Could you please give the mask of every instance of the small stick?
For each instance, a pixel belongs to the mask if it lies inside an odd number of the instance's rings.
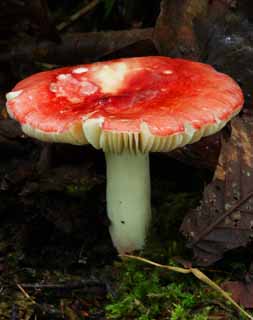
[[[56,27],[58,31],[61,31],[70,25],[77,20],[82,16],[89,12],[90,11],[95,7],[96,7],[101,0],[93,0],[87,5],[69,17],[67,21],[64,21],[58,25]]]
[[[49,305],[50,306],[45,305],[41,305],[36,302],[25,290],[20,284],[16,283],[16,285],[18,288],[27,299],[39,309],[44,315],[48,314],[48,315],[50,314],[62,316],[62,312],[55,308]]]
[[[37,304],[35,300],[29,295],[21,285],[17,283],[16,286],[17,284],[18,289],[22,292],[24,296],[34,304]]]
[[[95,288],[106,288],[106,285],[102,282],[98,280],[82,280],[78,281],[74,281],[70,282],[71,281],[60,283],[37,283],[33,284],[29,283],[23,283],[21,284],[22,288],[31,289],[72,289],[70,290],[77,289],[87,289],[87,290]]]

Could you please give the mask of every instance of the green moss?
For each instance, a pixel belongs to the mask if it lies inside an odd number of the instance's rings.
[[[79,183],[81,184],[70,184],[65,187],[65,192],[70,195],[72,196],[76,196],[78,197],[82,196],[87,192],[91,190],[94,186],[93,184],[83,183]]]
[[[151,268],[134,261],[127,261],[117,265],[118,274],[117,279],[119,286],[115,295],[109,297],[110,303],[106,306],[107,319],[113,319],[130,320],[128,319],[143,320],[167,319],[176,320],[206,320],[224,310],[226,315],[230,319],[238,319],[238,315],[233,314],[234,310],[220,295],[198,281],[191,276],[180,275],[175,273]]]
[[[6,301],[1,301],[0,304],[0,320],[6,320],[11,319],[12,308],[16,307],[18,311],[18,318],[21,319],[30,319],[33,313],[33,310],[34,304],[25,297],[24,296],[21,292],[16,292],[16,294],[4,299]]]

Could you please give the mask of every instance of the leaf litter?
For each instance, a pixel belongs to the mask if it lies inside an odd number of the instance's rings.
[[[243,116],[232,121],[232,131],[231,138],[227,141],[223,141],[221,152],[213,180],[205,189],[203,199],[201,205],[197,208],[191,211],[184,219],[181,230],[188,240],[188,247],[192,248],[194,253],[194,259],[198,265],[207,266],[217,261],[223,257],[224,253],[232,249],[246,246],[251,243],[253,236],[253,164],[252,143],[253,145],[252,133],[253,125],[251,117]]]

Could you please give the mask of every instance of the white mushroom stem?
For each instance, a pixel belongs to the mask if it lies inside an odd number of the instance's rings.
[[[151,216],[150,191],[149,155],[150,154],[136,154],[125,152],[118,154],[106,152],[107,174],[107,213],[111,222],[110,228],[110,232],[113,243],[119,253],[124,253],[129,252],[143,248],[145,242]]]

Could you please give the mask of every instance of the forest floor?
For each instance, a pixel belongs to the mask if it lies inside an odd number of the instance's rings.
[[[39,190],[33,186],[32,192],[23,192],[31,189],[32,180],[31,176],[17,186],[24,191],[18,191],[19,199],[13,200],[13,192],[1,192],[6,196],[2,205],[9,212],[1,229],[0,250],[1,254],[0,267],[1,298],[0,303],[0,319],[26,319],[67,319],[123,319],[149,320],[158,319],[186,320],[225,319],[244,319],[231,304],[218,293],[192,276],[159,269],[140,262],[118,257],[111,243],[104,211],[104,174],[103,155],[87,148],[83,151],[78,147],[71,147],[77,154],[85,152],[93,160],[88,172],[93,172],[93,180],[84,175],[74,186],[72,178],[70,185],[65,185],[64,191],[55,191],[58,179],[54,174],[57,168],[51,168],[51,178],[57,179],[49,187],[46,177],[41,184]],[[153,219],[152,226],[146,248],[141,255],[164,264],[181,266],[187,264],[190,253],[185,247],[185,241],[178,232],[183,217],[186,211],[198,204],[205,184],[211,177],[209,170],[192,168],[161,154],[151,155],[151,164]],[[219,265],[203,269],[212,280],[219,284],[244,274],[248,264],[240,251],[244,263],[239,263],[236,255],[227,259]],[[61,158],[61,163],[56,166],[61,168],[61,177],[68,168],[66,157]],[[67,146],[61,146],[52,152],[55,160]],[[11,188],[18,188],[5,177]],[[80,215],[86,215],[82,220],[80,227]]]
[[[119,257],[111,242],[108,230],[109,222],[106,215],[105,190],[105,162],[103,153],[90,148],[39,142],[24,135],[17,123],[9,119],[5,106],[5,93],[11,90],[18,81],[34,73],[58,67],[121,57],[161,55],[195,60],[210,64],[220,71],[230,75],[242,86],[246,102],[241,117],[225,129],[222,134],[172,153],[150,154],[153,220],[146,247],[139,255],[162,264],[188,268],[195,265],[216,283],[224,288],[232,288],[234,299],[249,309],[253,309],[252,227],[251,218],[252,204],[248,203],[253,175],[251,120],[253,60],[252,49],[253,12],[252,1],[208,0],[179,1],[175,0],[105,0],[101,1],[59,0],[0,0],[0,80],[1,84],[0,101],[0,320],[79,320],[83,319],[158,320],[229,320],[246,319],[227,299],[191,274],[181,274],[152,266],[139,261]],[[194,210],[188,225],[184,225],[184,235],[196,229],[200,233],[211,224],[213,229],[201,236],[196,246],[189,248],[190,240],[182,236],[182,225],[187,214],[200,205],[201,198],[204,204],[200,208],[206,226]],[[231,185],[238,187],[240,197],[232,199],[234,211],[228,212],[225,207]],[[224,190],[214,183],[208,188],[218,167],[228,174],[224,179]],[[219,204],[207,202],[213,195],[222,200]],[[217,229],[224,228],[225,223],[227,228],[217,236]],[[226,215],[227,219],[219,220],[219,214]],[[249,207],[241,209],[241,201]],[[220,152],[225,156],[221,164]]]

